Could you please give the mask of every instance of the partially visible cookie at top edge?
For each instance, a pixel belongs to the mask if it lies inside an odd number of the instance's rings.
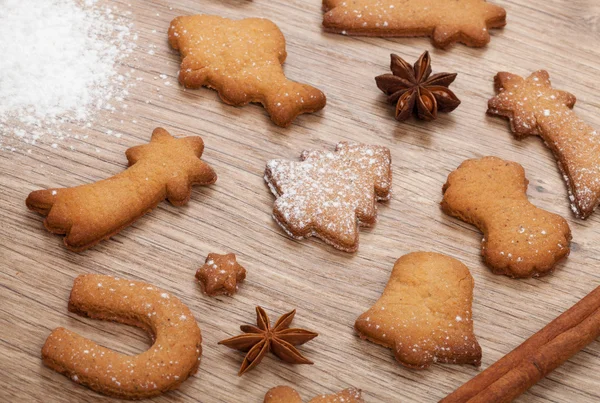
[[[435,47],[445,48],[456,42],[475,47],[485,46],[490,40],[489,29],[506,26],[506,12],[503,8],[481,0],[413,0],[401,3],[388,0],[323,0],[323,8],[325,12],[323,19],[323,25],[326,31],[348,35],[396,37],[430,36]]]
[[[265,180],[276,197],[273,209],[273,218],[292,238],[299,239],[316,236],[338,249],[348,252],[357,251],[359,239],[359,226],[371,226],[375,224],[377,216],[377,201],[388,200],[391,196],[392,176],[390,151],[385,147],[354,143],[341,142],[334,151],[306,151],[302,153],[301,161],[275,160],[268,161],[265,173]]]
[[[282,65],[286,58],[286,45],[284,36],[276,25],[268,19],[258,18],[249,18],[238,20],[209,15],[178,16],[171,23],[169,30],[169,41],[172,47],[180,51],[182,58],[179,80],[184,87],[195,88],[205,86],[217,90],[222,100],[229,105],[241,106],[253,102],[262,103],[275,124],[287,128],[299,114],[317,112],[326,105],[326,97],[321,91],[311,86],[288,80],[284,74]]]

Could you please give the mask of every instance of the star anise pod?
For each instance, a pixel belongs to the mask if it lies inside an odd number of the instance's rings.
[[[461,102],[448,87],[456,78],[456,73],[439,73],[431,75],[432,71],[430,66],[431,60],[429,54],[426,50],[413,66],[408,63],[397,55],[391,53],[391,69],[393,74],[384,74],[376,77],[377,86],[387,95],[389,103],[396,103],[396,111],[395,116],[398,121],[404,121],[414,113],[421,119],[429,121],[437,118],[437,112],[452,112]]]
[[[257,366],[268,352],[271,351],[282,360],[289,363],[298,364],[313,364],[313,362],[304,357],[294,346],[303,344],[318,336],[318,334],[307,330],[289,327],[295,315],[296,311],[294,310],[280,317],[273,327],[271,327],[269,318],[263,308],[256,306],[257,320],[257,326],[249,325],[242,325],[240,328],[245,334],[221,341],[218,343],[243,352],[247,352],[238,374],[239,376]]]

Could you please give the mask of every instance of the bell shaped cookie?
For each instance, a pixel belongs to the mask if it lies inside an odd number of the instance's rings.
[[[407,367],[415,369],[424,369],[436,362],[454,364],[471,364],[479,367],[482,353],[473,331],[472,306],[474,281],[467,267],[456,259],[438,253],[414,252],[403,256],[396,261],[389,280],[380,299],[356,320],[355,328],[360,337],[392,349],[398,362]]]

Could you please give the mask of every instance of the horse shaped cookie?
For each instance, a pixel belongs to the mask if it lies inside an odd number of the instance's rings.
[[[175,389],[190,376],[197,372],[202,352],[201,341],[201,332],[190,310],[177,298],[149,284],[101,275],[88,274],[76,277],[70,296],[68,308],[70,312],[95,319],[108,320],[138,327],[150,333],[153,343],[149,350],[137,355],[124,355],[99,345],[92,341],[64,328],[57,328],[48,337],[42,349],[42,358],[45,365],[79,383],[87,386],[96,391],[110,396],[127,399],[144,399]]]
[[[191,196],[191,186],[195,184],[208,185],[216,181],[216,174],[207,164],[200,160],[204,147],[202,139],[196,136],[177,139],[160,127],[153,132],[150,144],[133,147],[125,151],[130,166],[127,170],[108,179],[91,184],[70,188],[41,190],[32,192],[25,201],[28,208],[47,216],[43,224],[51,233],[66,234],[64,243],[70,250],[81,251],[91,247],[104,239],[108,239],[154,208],[166,198],[175,206],[185,205]]]
[[[177,17],[172,22],[169,29],[169,41],[172,47],[179,50],[183,58],[178,79],[185,87],[196,88],[207,86],[217,90],[222,100],[228,104],[238,106],[254,102],[263,104],[275,124],[285,127],[290,125],[297,115],[317,111],[323,108],[326,102],[325,95],[319,90],[307,85],[288,80],[284,74],[282,67],[287,55],[285,48],[285,39],[278,27],[270,20],[258,18],[249,18],[237,21],[210,15],[196,15],[192,16]]]
[[[539,208],[529,202],[526,193],[528,183],[521,165],[494,157],[487,157],[480,159],[467,160],[448,176],[447,182],[442,189],[444,194],[441,205],[444,212],[476,226],[484,233],[481,249],[485,261],[495,274],[504,274],[510,277],[521,278],[543,275],[551,272],[557,262],[568,255],[571,236],[570,228],[564,218]]]
[[[571,110],[576,102],[575,95],[552,88],[548,72],[541,70],[532,74],[526,79],[514,74],[503,72],[497,74],[495,78],[495,86],[499,94],[488,101],[488,114],[503,116],[510,119],[511,129],[518,139],[531,135],[539,135],[555,155],[567,185],[572,209],[577,217],[585,219],[593,212],[600,202],[600,132],[585,123]]]

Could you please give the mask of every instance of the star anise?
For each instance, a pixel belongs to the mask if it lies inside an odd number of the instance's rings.
[[[304,357],[294,346],[303,344],[318,336],[318,334],[307,330],[289,327],[297,311],[293,310],[279,318],[274,327],[271,327],[269,318],[263,308],[256,306],[257,320],[257,326],[249,325],[242,325],[240,328],[245,334],[221,341],[218,343],[240,351],[247,352],[238,374],[239,376],[257,366],[268,352],[271,351],[282,360],[289,363],[298,364],[313,364],[313,362]]]
[[[396,109],[395,116],[398,121],[404,121],[414,113],[421,119],[429,121],[437,118],[437,112],[452,112],[461,102],[448,87],[456,78],[456,73],[439,73],[431,75],[432,71],[430,66],[431,60],[429,54],[426,50],[413,66],[408,63],[397,55],[391,53],[391,69],[393,74],[384,74],[376,77],[377,86],[387,95],[389,103],[396,103]]]

